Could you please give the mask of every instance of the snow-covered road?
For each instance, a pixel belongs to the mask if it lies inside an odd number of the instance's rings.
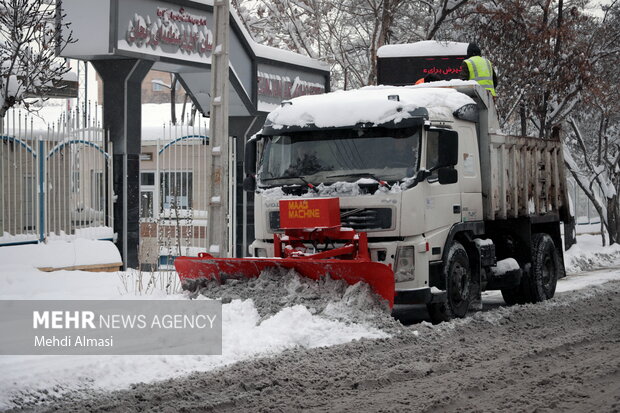
[[[55,400],[73,392],[86,393],[127,388],[133,383],[154,381],[184,376],[195,371],[211,371],[240,361],[278,354],[293,348],[309,349],[347,343],[363,338],[373,339],[389,337],[394,334],[394,326],[385,320],[383,325],[366,320],[345,319],[329,316],[329,312],[313,313],[313,309],[297,303],[273,311],[267,316],[259,314],[260,304],[250,300],[234,300],[223,305],[223,356],[0,356],[0,408],[8,408]],[[135,286],[139,278],[137,273],[108,274],[76,271],[41,272],[17,260],[5,260],[0,270],[0,299],[56,299],[60,300],[83,299],[188,299],[183,293],[167,294],[156,283],[156,288],[147,294],[136,295]],[[557,290],[559,294],[588,288],[613,280],[620,280],[620,271],[617,267],[573,274],[559,281]],[[596,261],[609,265],[618,265],[615,246],[609,251],[597,247],[595,238],[585,238],[580,251],[570,251],[567,255],[567,268],[578,268],[573,264]],[[484,300],[489,308],[495,308],[503,302],[498,292],[485,293]],[[601,253],[609,252],[605,261],[598,258]],[[331,313],[338,312],[337,306]]]

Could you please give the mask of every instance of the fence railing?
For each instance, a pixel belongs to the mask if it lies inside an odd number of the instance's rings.
[[[0,246],[32,242],[39,242],[56,237],[76,237],[97,239],[112,238],[112,153],[105,131],[99,127],[97,117],[78,122],[81,117],[76,113],[66,112],[54,123],[46,127],[40,118],[18,109],[9,111],[3,122],[0,135]]]
[[[594,206],[582,189],[576,183],[573,178],[567,178],[567,187],[571,202],[572,212],[575,218],[576,230],[578,234],[586,233],[597,234],[601,232],[601,219]],[[604,199],[603,195],[599,190],[597,194],[599,199]]]
[[[207,146],[209,142],[206,123],[197,122],[193,125],[167,125],[150,135],[144,136],[142,142],[140,211],[141,215],[141,229],[140,262],[143,267],[165,269],[170,267],[174,258],[180,255],[196,255],[200,251],[206,251],[206,236],[208,200],[206,195],[207,175]]]

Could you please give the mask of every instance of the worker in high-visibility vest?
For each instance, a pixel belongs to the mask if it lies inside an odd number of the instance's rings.
[[[475,80],[495,97],[496,95],[495,87],[497,86],[497,77],[492,64],[489,60],[481,56],[481,49],[474,43],[469,43],[467,51],[467,59],[462,62],[461,69],[461,80]]]

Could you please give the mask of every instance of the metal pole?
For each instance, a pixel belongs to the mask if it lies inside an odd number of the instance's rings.
[[[210,253],[223,257],[229,256],[229,245],[228,241],[230,230],[228,219],[228,185],[229,167],[228,162],[229,148],[228,118],[229,88],[229,11],[230,5],[228,0],[215,0],[213,12],[215,23],[214,49],[211,56],[211,97],[210,120],[210,143],[208,151],[208,167],[207,174],[209,181],[207,191],[209,205],[208,210],[207,243]]]
[[[38,141],[38,167],[39,189],[39,241],[44,243],[45,237],[45,168],[45,151],[44,142],[39,136]]]

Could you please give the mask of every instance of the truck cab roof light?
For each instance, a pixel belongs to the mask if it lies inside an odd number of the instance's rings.
[[[398,101],[396,102],[400,101],[400,99],[399,95],[389,95],[388,98],[388,100],[393,101]]]

